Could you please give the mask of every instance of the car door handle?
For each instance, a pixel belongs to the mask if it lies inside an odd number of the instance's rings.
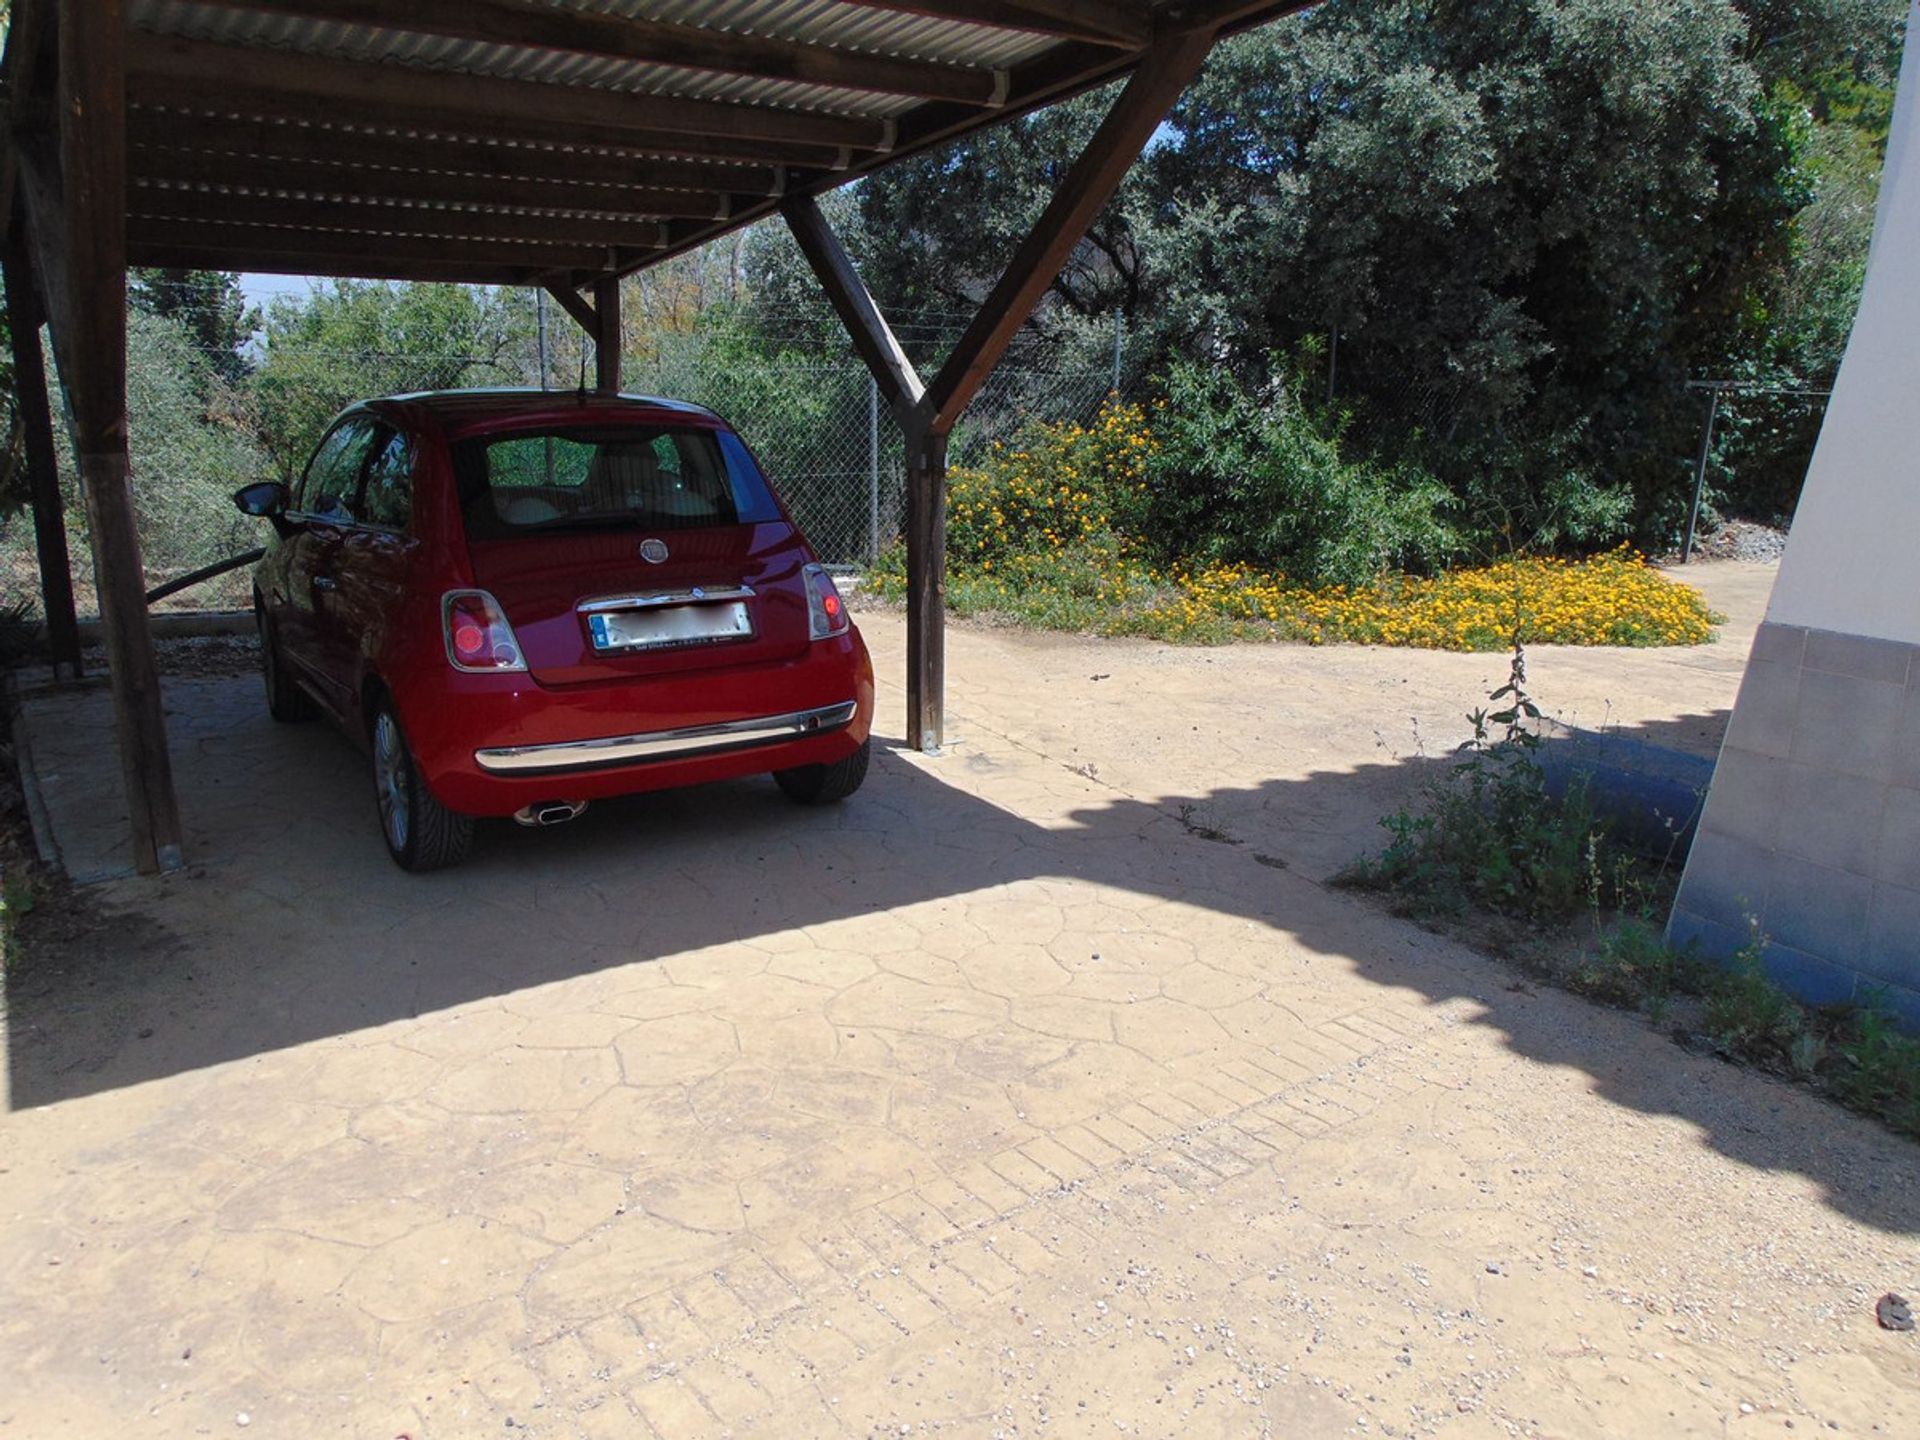
[[[321,575],[312,577],[312,586],[317,591],[333,591],[337,589],[337,583],[333,577]]]

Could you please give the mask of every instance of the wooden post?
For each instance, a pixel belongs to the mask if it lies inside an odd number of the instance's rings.
[[[59,0],[58,187],[42,184],[34,220],[36,253],[47,277],[56,353],[69,403],[77,465],[89,519],[97,592],[108,659],[136,866],[144,873],[175,869],[183,864],[181,828],[167,745],[159,679],[146,608],[144,572],[130,483],[126,402],[126,198],[125,18],[122,0]]]
[[[21,422],[34,517],[42,599],[50,656],[57,677],[64,666],[73,679],[81,676],[81,651],[73,592],[68,541],[54,449],[49,395],[39,331],[44,318],[24,250],[13,246],[4,257],[5,290],[15,371],[16,401]]]
[[[618,392],[621,388],[621,364],[622,334],[620,284],[617,277],[607,276],[596,280],[594,308],[596,324],[593,333],[595,345],[596,387],[601,391]]]
[[[907,474],[907,743],[911,748],[931,753],[940,750],[944,731],[944,626],[946,555],[946,480],[947,434],[932,431],[921,416],[906,432]]]

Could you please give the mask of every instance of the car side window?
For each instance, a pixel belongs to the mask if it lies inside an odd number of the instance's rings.
[[[405,531],[409,526],[411,515],[413,448],[405,435],[385,425],[376,426],[372,444],[372,457],[367,465],[358,513],[360,519],[369,524]]]
[[[373,424],[363,416],[343,421],[321,442],[309,464],[300,490],[298,508],[304,513],[322,520],[350,522],[355,518],[354,507],[363,465],[373,436]]]

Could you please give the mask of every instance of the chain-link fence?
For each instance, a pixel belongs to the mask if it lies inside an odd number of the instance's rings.
[[[540,364],[524,347],[495,354],[395,354],[372,351],[284,353],[235,380],[223,378],[173,328],[137,313],[130,318],[128,400],[136,507],[150,589],[262,543],[260,523],[238,515],[228,497],[246,483],[292,470],[336,405],[356,396],[455,386],[538,384]],[[862,365],[841,346],[819,338],[771,347],[716,344],[697,335],[651,345],[626,360],[625,389],[710,405],[736,427],[755,451],[823,559],[836,567],[867,565],[901,534],[904,510],[903,442],[899,428]],[[960,464],[1034,420],[1089,419],[1110,391],[1110,370],[1060,368],[1031,350],[1017,353],[991,378],[953,438],[952,460]],[[40,585],[31,511],[21,507],[0,518],[0,606],[39,609]],[[78,492],[56,384],[55,427],[77,609],[83,617],[97,612],[84,505]],[[243,568],[157,601],[154,609],[245,608],[251,579]],[[577,344],[548,358],[549,385],[568,389],[575,382]],[[556,352],[566,332],[556,325]],[[24,481],[7,493],[24,496]]]

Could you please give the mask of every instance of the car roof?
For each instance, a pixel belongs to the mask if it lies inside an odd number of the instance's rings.
[[[720,418],[708,407],[661,397],[583,390],[545,390],[529,387],[492,387],[467,389],[411,392],[362,401],[356,408],[401,409],[417,417],[429,417],[448,429],[458,429],[479,422],[546,415],[569,405],[590,406],[596,411],[623,410],[678,413],[716,420]]]

